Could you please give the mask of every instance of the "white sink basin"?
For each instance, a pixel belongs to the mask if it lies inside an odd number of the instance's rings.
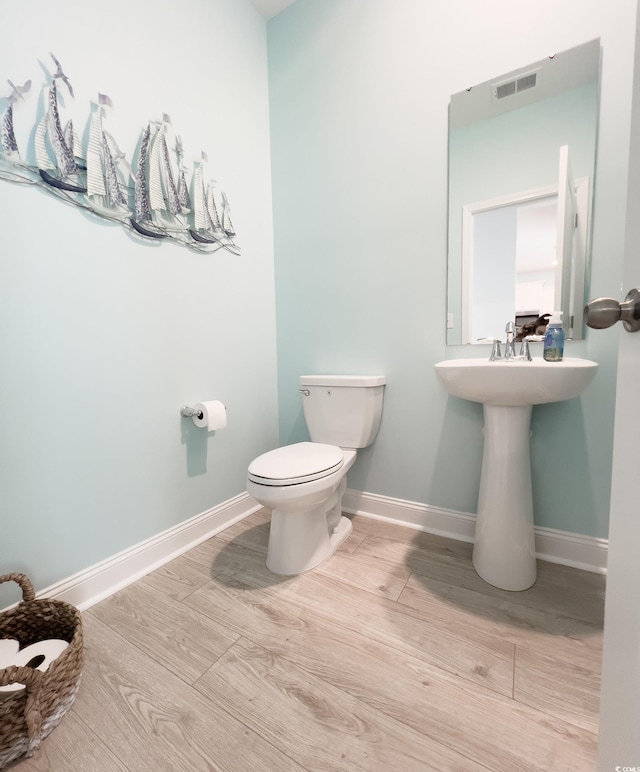
[[[567,358],[559,362],[547,362],[541,358],[530,361],[515,360],[490,361],[484,357],[443,361],[435,365],[436,375],[449,394],[461,398],[494,406],[525,406],[566,400],[579,396],[594,378],[599,364],[589,360],[577,358]]]
[[[598,368],[597,363],[579,358],[568,358],[558,362],[512,360],[464,359],[444,361],[435,365],[437,377],[451,395],[483,404],[484,422],[484,444],[472,565],[485,581],[503,590],[520,591],[529,588],[536,580],[536,559],[529,445],[532,405],[566,400],[579,396],[594,378]]]

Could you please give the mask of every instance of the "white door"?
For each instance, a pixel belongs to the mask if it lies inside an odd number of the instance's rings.
[[[567,334],[571,334],[573,327],[572,321],[569,317],[571,312],[572,278],[572,269],[576,207],[575,186],[569,165],[569,147],[565,145],[560,148],[559,159],[558,190],[556,252],[556,277],[555,286],[556,310],[564,310],[563,326]]]
[[[636,453],[640,431],[640,333],[629,333],[620,326],[612,479],[611,511],[605,617],[598,767],[599,772],[611,772],[616,769],[640,769],[640,514],[638,476],[640,462]],[[623,280],[624,294],[632,288],[640,287],[640,140],[640,30],[637,26],[628,193]]]

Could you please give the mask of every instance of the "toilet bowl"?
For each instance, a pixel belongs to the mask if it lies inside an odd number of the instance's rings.
[[[329,557],[349,535],[352,529],[351,521],[342,515],[342,500],[346,485],[346,475],[356,459],[356,448],[366,447],[374,441],[380,423],[385,379],[381,376],[300,376],[300,383],[305,417],[312,441],[297,443],[272,450],[256,458],[249,466],[247,478],[247,492],[262,505],[272,510],[267,560],[267,566],[274,574],[295,575],[314,568]]]
[[[341,503],[346,484],[346,473],[356,459],[356,451],[319,443],[301,442],[271,451],[255,459],[249,467],[247,486],[248,493],[264,506],[272,510],[267,560],[267,567],[276,574],[293,575],[312,569],[330,556],[352,531],[351,521],[341,515]]]

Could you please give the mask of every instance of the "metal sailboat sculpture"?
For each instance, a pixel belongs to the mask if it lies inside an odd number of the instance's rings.
[[[57,69],[53,76],[49,90],[45,112],[37,127],[35,137],[35,152],[37,165],[41,177],[49,186],[69,192],[85,193],[87,189],[84,183],[84,171],[75,154],[75,135],[71,119],[63,131],[59,111],[56,80],[60,79],[65,83],[72,97],[73,90],[56,57],[51,54]],[[53,148],[55,161],[49,154],[46,143],[47,138]]]
[[[188,214],[191,210],[192,204],[186,179],[186,170],[184,166],[184,152],[180,136],[176,136],[176,153],[178,161],[179,176],[178,183],[178,198],[184,214]]]
[[[167,233],[157,228],[152,220],[147,179],[148,153],[151,134],[151,128],[148,124],[142,136],[138,163],[135,178],[135,206],[134,213],[129,222],[137,232],[144,236],[160,239],[168,237]]]
[[[163,118],[150,142],[148,166],[148,180],[149,202],[152,219],[157,227],[170,232],[185,232],[187,227],[186,218],[176,184],[172,161],[167,140],[171,123],[168,115],[163,113]]]
[[[103,128],[104,109],[111,107],[111,101],[107,95],[98,94],[98,101],[91,118],[87,154],[87,196],[93,211],[104,216],[117,219],[127,218],[130,214],[127,197],[117,172],[117,162],[124,158],[110,136]]]
[[[231,240],[236,236],[235,230],[232,224],[230,216],[230,208],[227,195],[222,191],[222,215],[221,222],[222,228],[226,236]]]
[[[13,105],[20,99],[24,99],[24,94],[29,92],[31,85],[31,80],[27,80],[23,86],[15,86],[9,79],[8,82],[12,90],[8,98],[8,106],[3,116],[0,131],[0,137],[2,144],[2,155],[8,160],[15,162],[20,163],[21,159],[15,135],[13,120]]]
[[[190,236],[196,241],[203,244],[213,244],[219,242],[224,235],[217,210],[213,189],[214,182],[210,181],[205,188],[204,177],[204,171],[208,156],[202,151],[200,160],[196,165],[193,180],[193,228],[188,229]]]
[[[34,184],[57,196],[62,201],[121,224],[150,239],[169,239],[194,251],[210,254],[223,249],[237,256],[241,252],[234,242],[236,234],[231,219],[227,194],[217,191],[215,181],[205,175],[207,156],[203,152],[189,181],[181,138],[174,133],[169,116],[164,114],[161,120],[148,123],[139,137],[137,165],[134,172],[112,136],[104,127],[112,100],[100,93],[92,106],[86,133],[86,148],[81,144],[71,119],[63,123],[61,113],[68,104],[61,94],[74,98],[73,88],[58,59],[51,53],[55,71],[45,79],[42,92],[44,99],[42,116],[33,127],[35,163],[26,160],[19,148],[20,134],[14,131],[14,107],[31,89],[31,79],[18,86],[8,80],[12,92],[3,100],[4,110],[0,115],[0,179],[12,182]]]

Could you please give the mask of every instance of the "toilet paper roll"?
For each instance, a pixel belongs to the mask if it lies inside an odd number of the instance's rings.
[[[192,420],[196,426],[212,431],[225,428],[227,424],[226,406],[220,401],[214,400],[198,403],[194,406],[197,411],[202,413],[202,418],[194,416]]]

